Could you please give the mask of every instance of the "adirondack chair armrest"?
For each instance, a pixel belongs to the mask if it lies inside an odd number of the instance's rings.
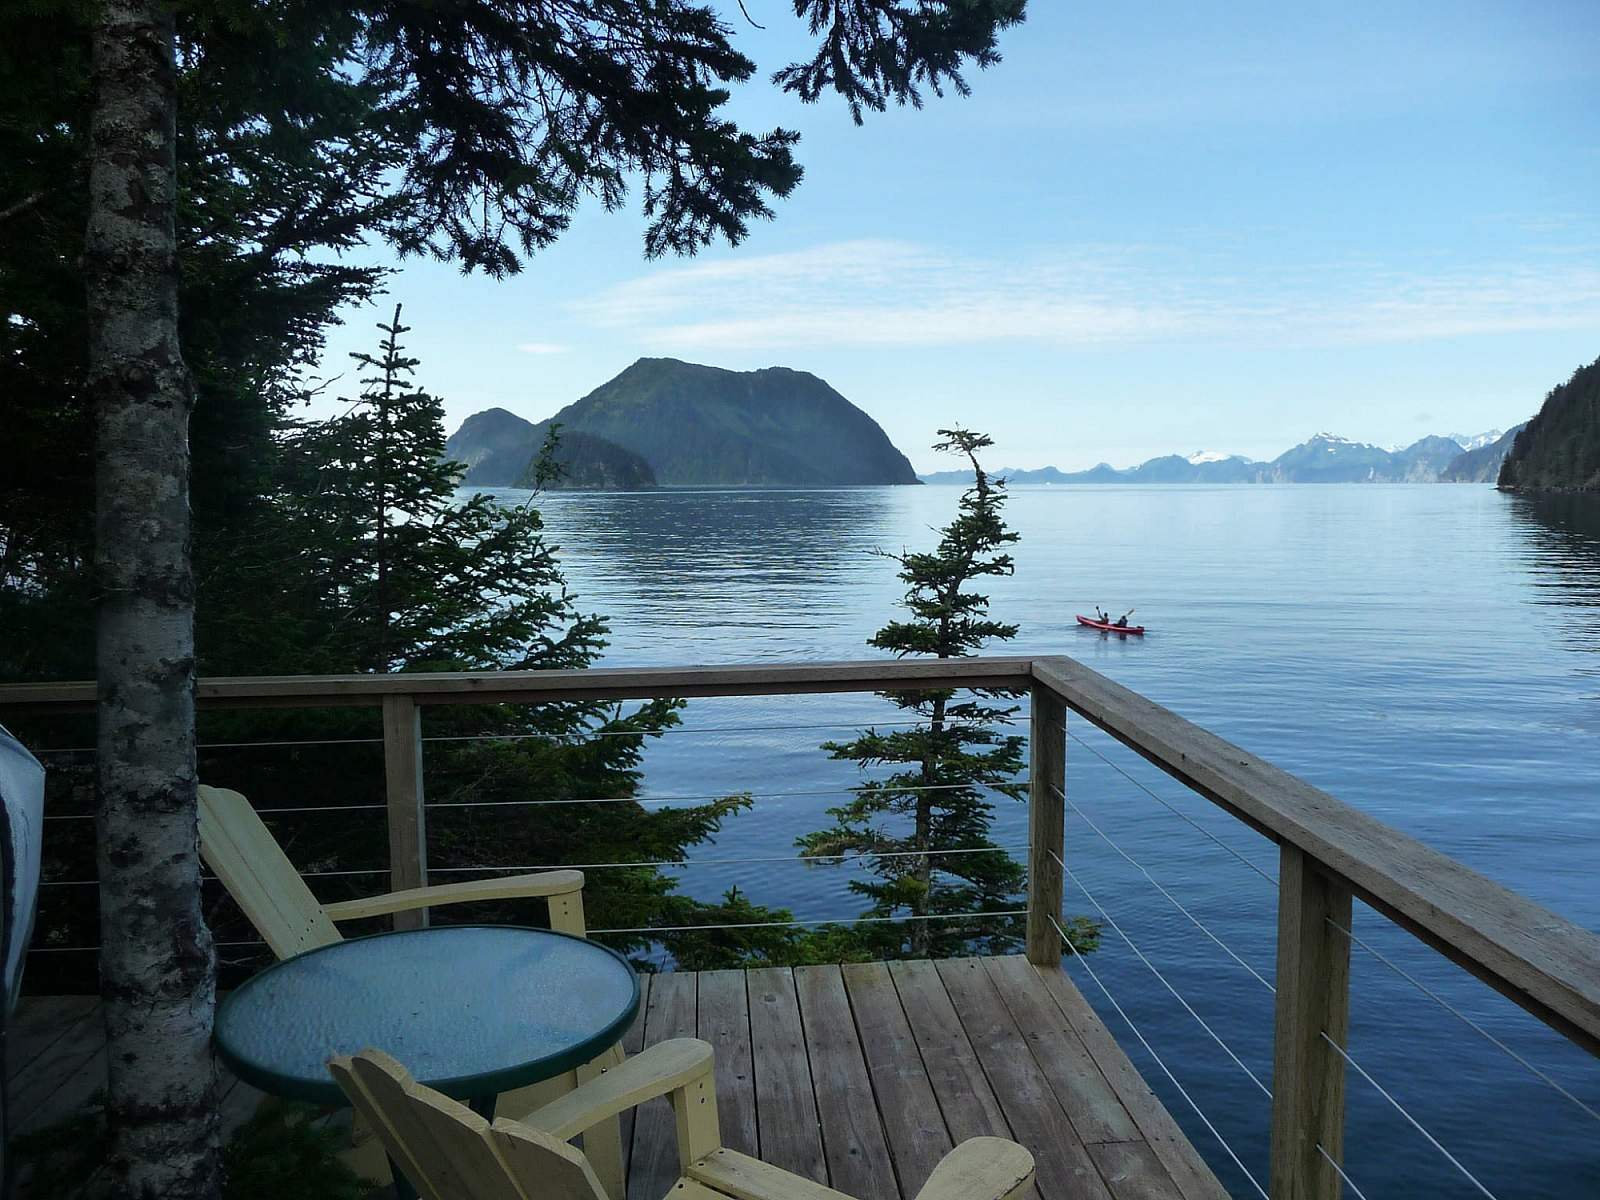
[[[575,870],[557,870],[546,872],[409,889],[377,896],[326,905],[324,912],[335,922],[353,920],[420,908],[483,900],[538,897],[554,897],[580,892],[584,883],[583,873]]]
[[[702,1040],[685,1038],[669,1040],[652,1046],[544,1106],[512,1120],[565,1141],[607,1119],[651,1099],[691,1088],[703,1081],[709,1082],[713,1072],[713,1047]]]
[[[917,1195],[915,1200],[1007,1200],[1020,1195],[1031,1185],[1034,1177],[1034,1158],[1028,1150],[1015,1142],[995,1137],[974,1137],[959,1144],[941,1160]]]

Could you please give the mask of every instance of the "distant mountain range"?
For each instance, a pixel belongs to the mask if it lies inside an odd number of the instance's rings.
[[[577,488],[641,488],[655,486],[820,486],[918,483],[910,463],[872,418],[815,375],[779,367],[741,373],[670,359],[642,358],[605,384],[542,422],[530,422],[498,408],[470,416],[447,443],[447,456],[468,466],[462,482],[484,486],[528,486],[533,462],[552,424],[559,425],[557,462],[564,460],[564,478],[556,485]]]
[[[1493,441],[1475,446],[1468,446],[1466,452],[1453,461],[1440,475],[1440,482],[1496,482],[1504,460],[1511,449],[1517,436],[1529,423],[1523,422],[1506,431]]]
[[[1073,484],[1096,483],[1150,484],[1428,482],[1452,479],[1494,478],[1480,474],[1484,470],[1496,471],[1515,431],[1507,435],[1495,430],[1468,437],[1429,436],[1403,448],[1388,449],[1322,432],[1267,462],[1209,451],[1157,457],[1131,468],[1118,469],[1104,463],[1083,471],[1065,472],[1053,467],[1031,470],[1003,470],[994,472],[1014,484]],[[971,471],[943,471],[920,476],[928,484],[969,484]]]

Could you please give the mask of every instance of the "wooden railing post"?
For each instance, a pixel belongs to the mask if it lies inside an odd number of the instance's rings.
[[[387,695],[382,700],[384,738],[386,790],[391,889],[397,891],[427,886],[427,876],[422,749],[419,705],[409,695]],[[427,909],[396,913],[393,918],[394,929],[414,929],[427,925]]]
[[[1059,858],[1064,854],[1064,817],[1066,706],[1052,690],[1035,684],[1031,692],[1029,824],[1029,881],[1026,956],[1035,965],[1057,966],[1062,958],[1062,942],[1055,923],[1060,917],[1063,893],[1063,874]]]
[[[1280,852],[1270,1192],[1271,1200],[1339,1200],[1342,1180],[1319,1146],[1335,1161],[1342,1161],[1345,1079],[1345,1061],[1323,1038],[1324,1034],[1343,1048],[1348,1035],[1350,939],[1330,925],[1351,929],[1352,901],[1350,889],[1318,870],[1312,858],[1285,841]]]

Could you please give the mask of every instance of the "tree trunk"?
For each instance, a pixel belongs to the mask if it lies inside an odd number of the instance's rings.
[[[187,439],[193,393],[178,342],[175,225],[175,34],[172,7],[158,0],[107,0],[93,29],[93,93],[85,263],[89,334],[88,381],[96,417],[96,570],[100,599],[97,629],[98,721],[98,836],[102,985],[109,1054],[110,1163],[116,1194],[140,1200],[195,1200],[217,1196],[220,1186],[211,1032],[216,986],[211,938],[201,916],[196,804],[193,617]]]

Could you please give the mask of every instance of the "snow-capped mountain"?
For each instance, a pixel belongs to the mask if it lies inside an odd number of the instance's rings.
[[[1156,457],[1131,468],[1117,469],[1103,463],[1088,471],[1066,472],[1051,466],[1035,470],[1011,469],[994,473],[1014,484],[1151,483],[1261,483],[1436,482],[1471,445],[1494,445],[1489,433],[1464,438],[1429,436],[1405,446],[1386,448],[1323,431],[1267,462],[1206,450]],[[969,483],[970,472],[949,471],[920,476],[927,483]]]
[[[1461,446],[1464,451],[1476,450],[1500,440],[1506,432],[1497,428],[1482,433],[1474,435],[1451,434],[1447,436]]]

